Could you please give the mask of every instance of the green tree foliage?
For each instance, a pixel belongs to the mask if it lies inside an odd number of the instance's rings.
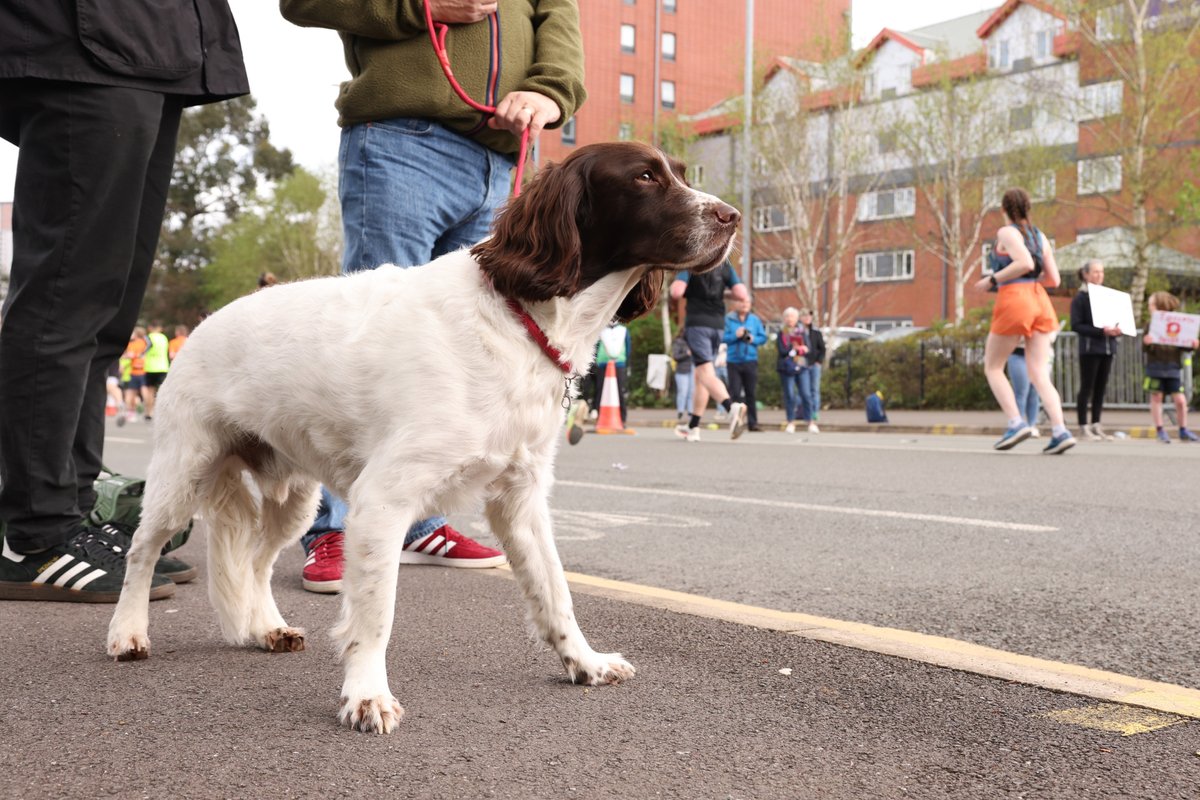
[[[212,245],[211,263],[203,270],[203,292],[207,307],[214,310],[256,289],[258,277],[264,272],[272,272],[282,282],[317,276],[338,274],[340,267],[340,239],[337,232],[338,225],[331,208],[336,206],[320,178],[298,167],[268,194],[225,226]]]
[[[258,113],[253,96],[245,96],[225,102],[186,109],[181,121],[176,156],[155,266],[142,310],[144,319],[157,318],[170,322],[194,323],[204,306],[200,271],[211,261],[213,244],[224,227],[239,218],[247,202],[253,202],[261,189],[291,174],[295,168],[291,152],[271,145],[268,122]]]

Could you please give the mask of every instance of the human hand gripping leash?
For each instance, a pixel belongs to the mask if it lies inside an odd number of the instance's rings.
[[[478,103],[468,95],[455,78],[450,64],[445,42],[449,29],[448,24],[434,22],[430,0],[423,1],[426,22],[431,42],[442,69],[452,89],[468,106],[483,113],[492,115],[496,114],[496,107]],[[514,184],[513,196],[518,196],[521,191],[524,169],[530,136],[530,128],[528,125],[521,133]],[[490,16],[496,16],[494,11]]]

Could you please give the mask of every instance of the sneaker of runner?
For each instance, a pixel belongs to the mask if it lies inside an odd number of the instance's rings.
[[[1008,450],[1030,437],[1033,430],[1021,422],[1009,426],[1001,438],[994,443],[993,448],[1001,451]]]
[[[1069,432],[1065,432],[1051,438],[1046,447],[1042,449],[1043,454],[1060,454],[1072,448],[1076,444],[1076,440]]]
[[[24,554],[13,551],[5,538],[0,553],[0,600],[25,600],[102,603],[116,603],[120,596],[125,572],[125,559],[103,540],[99,531],[81,523],[79,532],[66,543],[35,553]],[[153,577],[149,596],[151,600],[166,598],[174,594],[176,586],[168,577],[156,573]]]
[[[730,424],[730,438],[736,441],[748,428],[747,408],[746,403],[736,402],[731,405],[729,412]]]
[[[568,414],[566,427],[567,433],[567,440],[570,445],[577,445],[584,435],[583,422],[587,420],[589,408],[588,404],[584,399],[579,399],[572,406]]]

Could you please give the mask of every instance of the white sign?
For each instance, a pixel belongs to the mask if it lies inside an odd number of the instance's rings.
[[[1154,311],[1151,317],[1148,333],[1153,343],[1181,347],[1190,349],[1194,341],[1200,337],[1200,315],[1188,314],[1176,312],[1168,312]]]
[[[1131,294],[1119,291],[1097,284],[1089,284],[1087,288],[1094,326],[1101,328],[1117,326],[1122,334],[1129,336],[1137,336]]]
[[[664,354],[651,354],[647,356],[647,371],[645,381],[650,388],[661,391],[666,389],[667,383],[667,376],[669,368],[669,357]]]

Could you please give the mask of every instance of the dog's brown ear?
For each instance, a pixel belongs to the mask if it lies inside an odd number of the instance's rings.
[[[565,166],[554,164],[546,166],[520,195],[509,200],[498,215],[490,238],[474,246],[471,252],[496,289],[504,296],[522,300],[541,301],[578,292],[581,280],[581,244],[578,221],[585,195],[585,181],[577,162]]]
[[[666,274],[659,270],[651,269],[646,273],[630,291],[623,300],[616,313],[616,317],[623,322],[628,322],[646,315],[655,308],[658,304]]]

